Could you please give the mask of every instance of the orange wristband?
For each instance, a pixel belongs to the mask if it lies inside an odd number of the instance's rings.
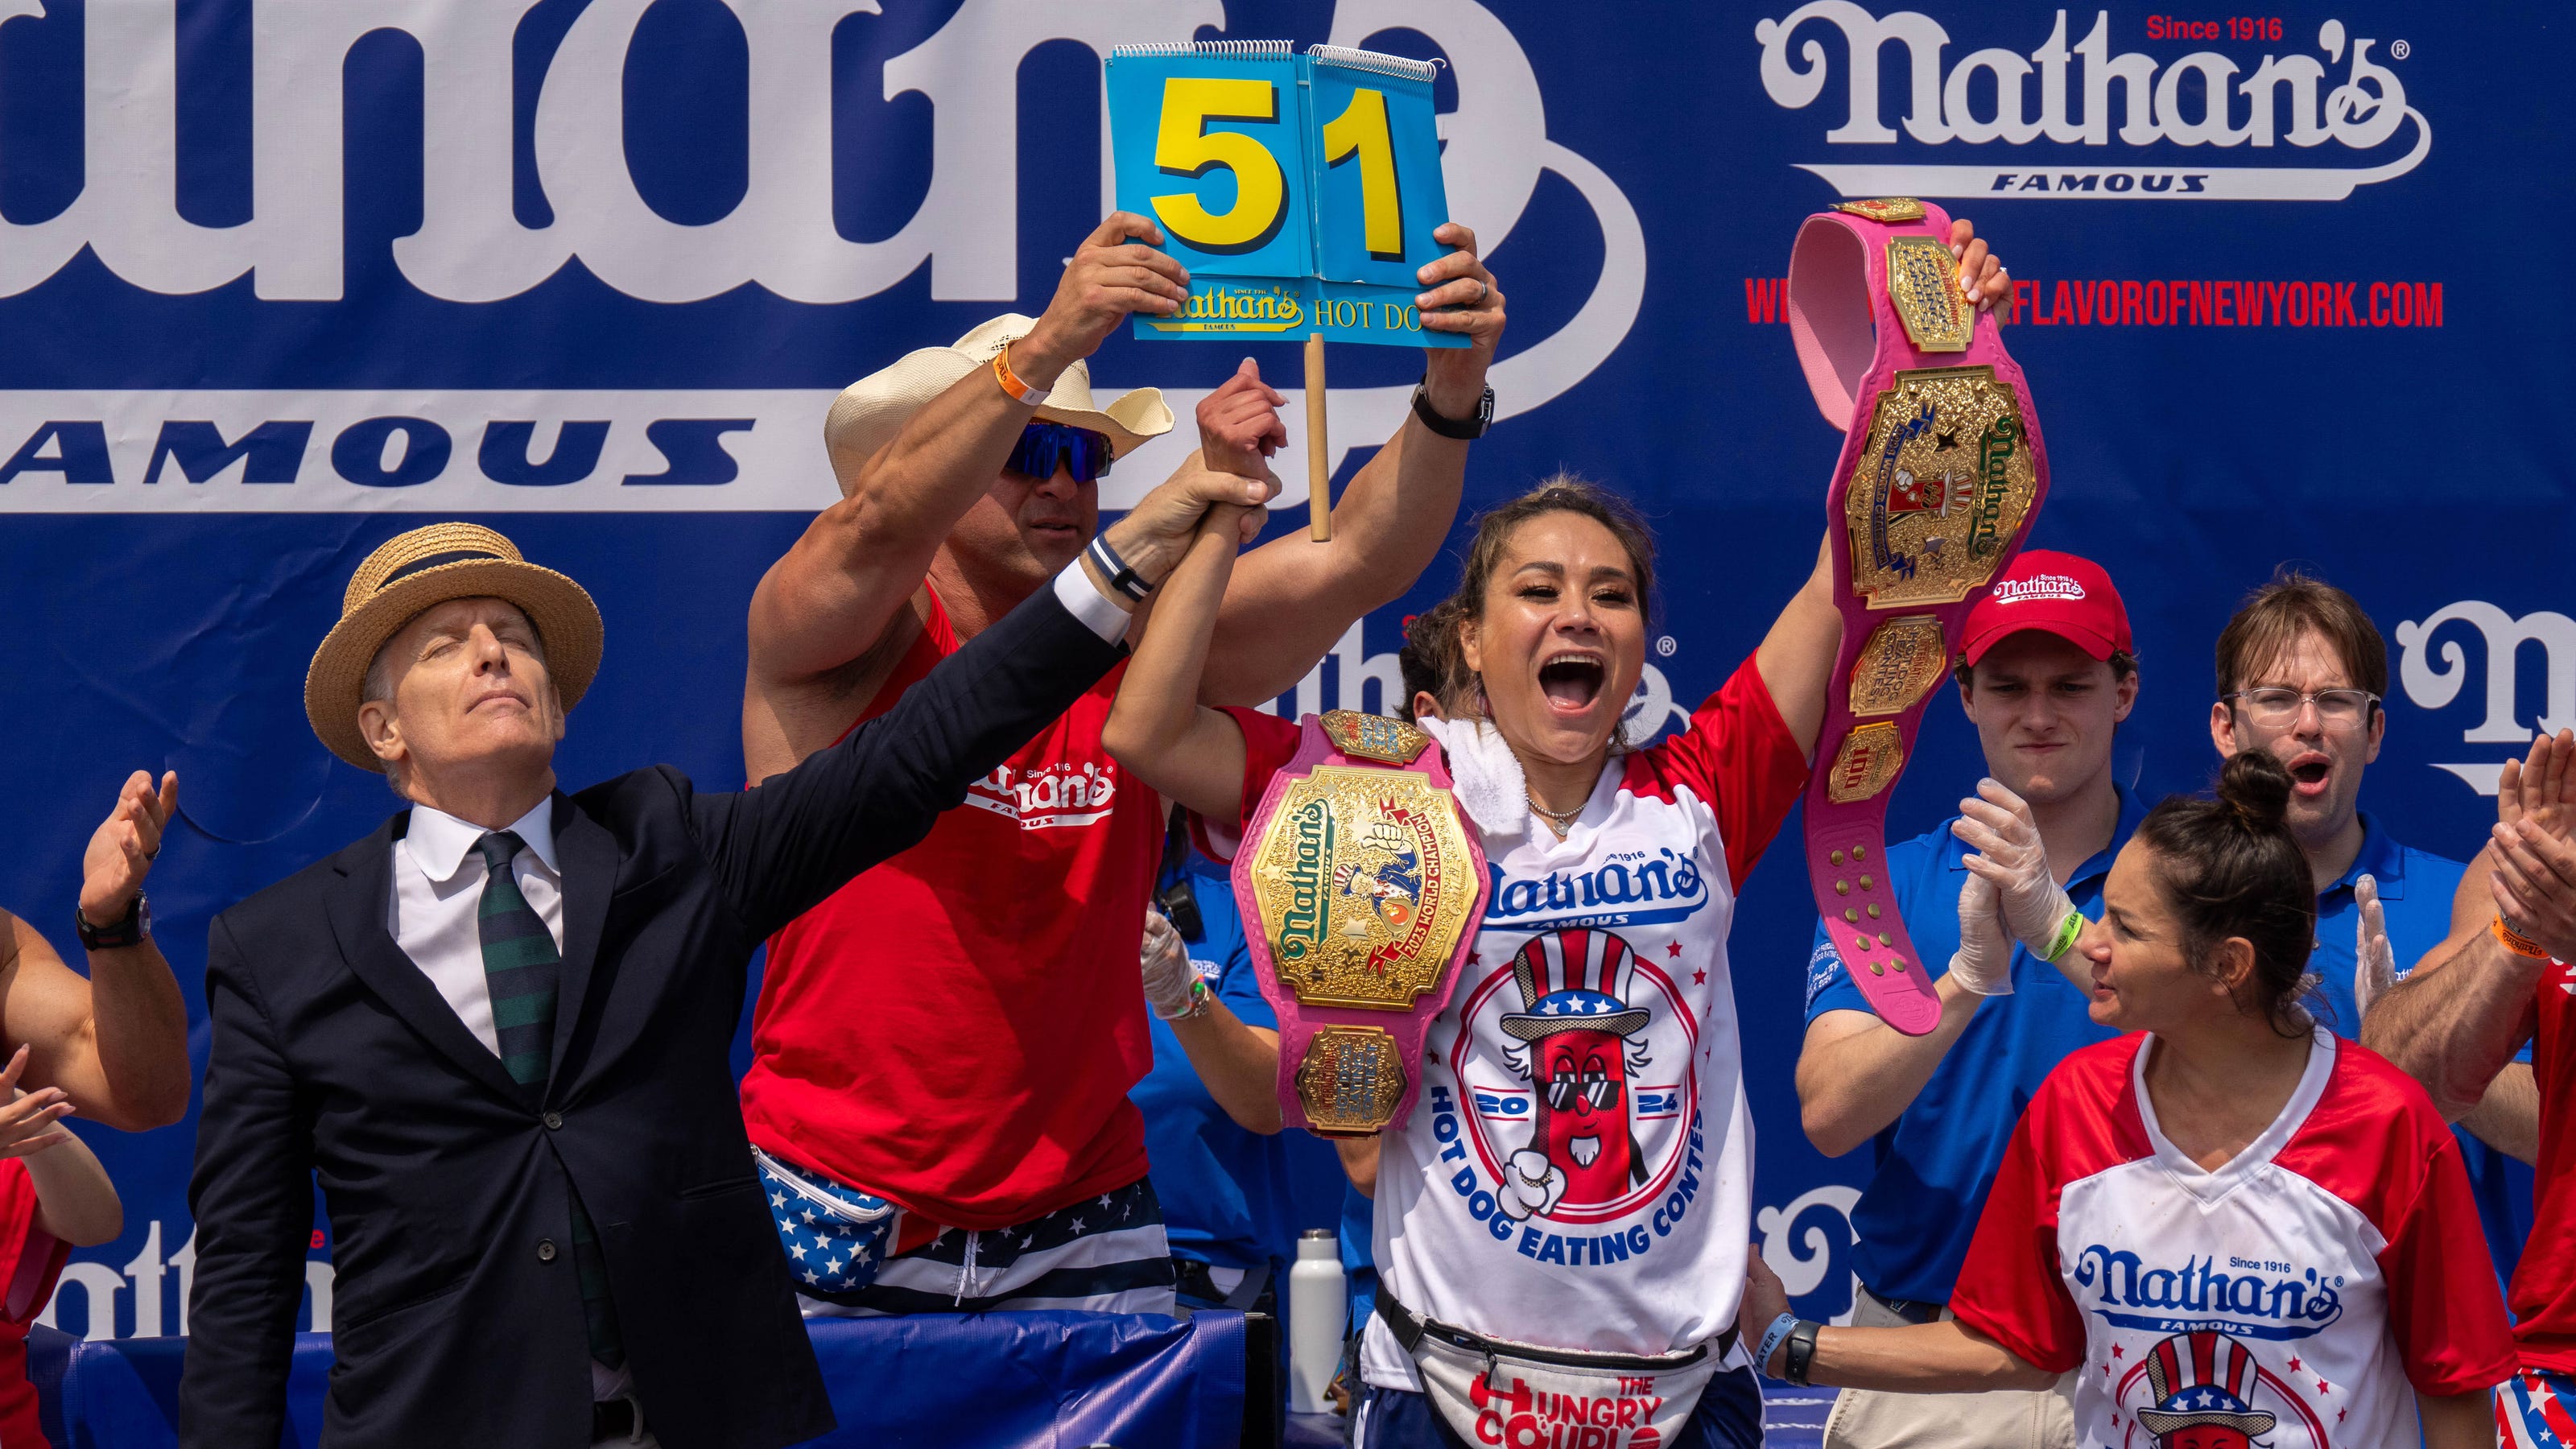
[[[2525,957],[2544,960],[2553,959],[2553,953],[2545,947],[2515,931],[2498,915],[2491,924],[2491,931],[2496,938],[2508,951]]]
[[[997,382],[1007,395],[1024,404],[1034,405],[1042,403],[1052,390],[1031,387],[1016,376],[1009,366],[1009,343],[1002,350],[995,355],[992,364],[992,371]]]

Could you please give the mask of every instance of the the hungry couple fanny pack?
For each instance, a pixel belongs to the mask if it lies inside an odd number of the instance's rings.
[[[853,1295],[868,1287],[893,1249],[900,1209],[893,1203],[789,1164],[755,1148],[755,1164],[798,1290],[825,1298]]]
[[[1598,1449],[1645,1449],[1672,1444],[1733,1345],[1734,1330],[1684,1352],[1649,1356],[1575,1352],[1491,1338],[1414,1315],[1380,1285],[1375,1310],[1416,1365],[1428,1396],[1454,1432],[1471,1444],[1546,1444],[1555,1425],[1582,1426],[1601,1431],[1581,1441]]]

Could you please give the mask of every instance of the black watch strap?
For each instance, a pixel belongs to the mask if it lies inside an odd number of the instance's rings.
[[[1412,405],[1415,415],[1433,432],[1452,439],[1470,441],[1481,438],[1490,427],[1495,405],[1495,396],[1491,385],[1486,386],[1473,416],[1464,420],[1450,419],[1439,414],[1431,405],[1427,395],[1427,372],[1423,383],[1419,383],[1412,397]]]
[[[1802,1321],[1790,1332],[1783,1350],[1783,1379],[1794,1387],[1809,1387],[1808,1378],[1821,1326],[1817,1321]]]
[[[93,927],[76,905],[75,916],[77,933],[84,951],[94,951],[126,948],[140,944],[145,938],[144,915],[146,908],[142,894],[138,893],[122,917],[106,926]]]

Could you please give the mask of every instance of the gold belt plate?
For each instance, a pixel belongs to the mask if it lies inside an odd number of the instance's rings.
[[[1897,224],[1922,221],[1926,214],[1922,202],[1913,198],[1891,197],[1849,200],[1833,204],[1833,209],[1884,224]]]
[[[1849,708],[1852,715],[1863,718],[1904,713],[1950,670],[1941,620],[1933,614],[1902,615],[1882,622],[1868,637],[1855,661],[1849,683]]]
[[[1319,1028],[1310,1039],[1295,1078],[1300,1104],[1304,1107],[1310,1130],[1330,1134],[1365,1134],[1381,1130],[1391,1118],[1405,1087],[1400,1048],[1391,1034],[1377,1027],[1332,1025]]]
[[[1955,281],[1960,264],[1943,241],[1928,235],[1914,234],[1889,238],[1885,245],[1885,280],[1890,300],[1917,352],[1960,352],[1970,345],[1976,312]]]
[[[2005,561],[2005,547],[2021,527],[2038,493],[2037,470],[2019,397],[1988,365],[1899,371],[1875,402],[1866,442],[1846,491],[1844,506],[1853,589],[1872,610],[1955,603],[1990,581]]]
[[[1835,804],[1853,803],[1874,798],[1896,778],[1904,761],[1903,739],[1896,724],[1882,721],[1857,725],[1844,735],[1827,778],[1827,797]]]
[[[1477,885],[1469,845],[1451,794],[1417,771],[1321,765],[1301,779],[1290,780],[1251,852],[1250,877],[1262,931],[1279,981],[1304,1005],[1406,1011],[1437,986],[1462,936],[1472,927]]]

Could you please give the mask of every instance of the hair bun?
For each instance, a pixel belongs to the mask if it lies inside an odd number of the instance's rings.
[[[2268,753],[2249,750],[2236,753],[2225,762],[2216,792],[2219,801],[2229,807],[2244,827],[2261,834],[2282,830],[2293,786],[2292,779],[2280,762]]]

